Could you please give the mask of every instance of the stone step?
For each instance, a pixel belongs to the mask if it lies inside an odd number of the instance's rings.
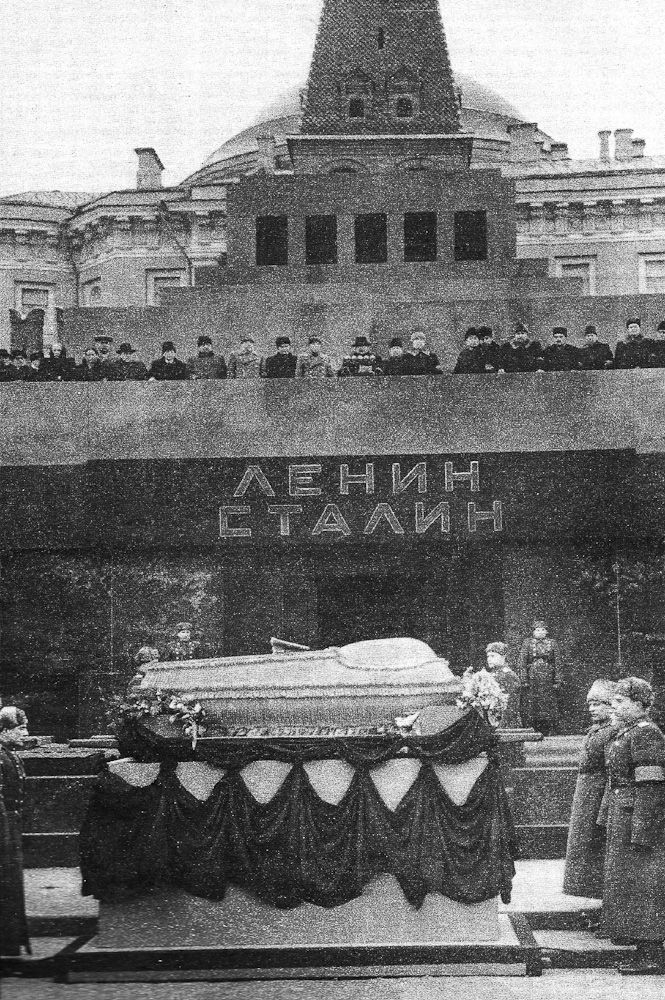
[[[84,819],[90,794],[95,780],[95,775],[34,775],[27,777],[23,810],[23,830],[30,833],[78,832]]]
[[[79,862],[79,834],[75,832],[65,832],[31,833],[23,833],[22,840],[24,867],[28,869],[36,869],[57,867],[70,868],[78,866]]]
[[[540,824],[536,825],[516,824],[519,847],[519,855],[521,859],[546,860],[560,859],[565,857],[568,832],[568,824]]]
[[[107,755],[113,758],[118,756],[118,751],[98,749],[73,749],[66,745],[55,744],[24,751],[20,754],[27,776],[45,776],[68,775],[84,776],[99,774]]]
[[[544,963],[553,969],[578,968],[613,968],[633,955],[633,948],[613,945],[610,941],[596,938],[592,932],[577,930],[535,930],[534,936],[541,950]]]

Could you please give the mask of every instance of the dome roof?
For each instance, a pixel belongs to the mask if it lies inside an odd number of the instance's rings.
[[[228,140],[211,154],[203,164],[203,168],[240,156],[257,152],[257,137],[264,134],[275,136],[278,145],[284,143],[286,136],[299,133],[302,113],[300,97],[303,86],[294,86],[276,97],[262,110],[249,127]],[[521,113],[502,97],[489,87],[479,83],[465,73],[455,73],[455,84],[461,89],[462,105],[461,123],[464,131],[480,133],[486,135],[505,135],[507,123],[525,121]]]

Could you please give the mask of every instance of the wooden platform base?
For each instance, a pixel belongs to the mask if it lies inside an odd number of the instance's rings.
[[[520,915],[502,915],[500,919],[500,939],[491,943],[355,945],[287,948],[283,947],[124,949],[97,949],[94,938],[58,956],[57,978],[67,982],[130,982],[246,980],[451,976],[474,975],[540,976],[542,969],[539,947],[525,919]]]

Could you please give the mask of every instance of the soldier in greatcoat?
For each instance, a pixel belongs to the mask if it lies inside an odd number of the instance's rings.
[[[20,759],[15,751],[20,748],[27,734],[27,721],[23,712],[11,705],[0,710],[0,956],[20,955],[22,947],[30,954],[30,950],[25,905],[21,837],[21,815],[25,785],[25,773]]]
[[[176,625],[176,633],[173,641],[168,644],[166,655],[166,660],[184,660],[195,659],[201,655],[201,644],[197,641],[192,639],[192,625],[188,622],[182,622]]]
[[[612,705],[613,711],[620,729],[607,754],[610,787],[603,903],[603,923],[609,937],[616,943],[631,943],[637,945],[635,959],[619,967],[623,974],[651,974],[663,971],[663,941],[665,937],[665,735],[647,715],[653,701],[653,690],[647,681],[629,676],[618,682]]]
[[[521,688],[521,714],[523,726],[532,727],[547,737],[555,730],[558,720],[557,692],[563,681],[560,656],[557,643],[549,637],[546,624],[542,621],[535,621],[532,636],[523,642],[519,659],[519,673]]]
[[[603,898],[604,864],[606,836],[606,818],[604,806],[606,800],[607,776],[605,756],[607,748],[618,732],[617,727],[611,718],[612,704],[616,683],[601,678],[593,683],[587,695],[587,706],[592,722],[585,738],[580,760],[569,828],[563,888],[564,894],[596,899]]]
[[[487,669],[496,680],[502,690],[508,697],[508,703],[502,713],[500,725],[501,728],[521,728],[519,709],[520,682],[518,675],[507,665],[506,660],[508,648],[504,642],[492,642],[486,647]]]

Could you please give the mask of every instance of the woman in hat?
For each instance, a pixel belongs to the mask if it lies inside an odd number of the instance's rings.
[[[593,683],[587,695],[587,706],[592,723],[586,735],[580,760],[569,828],[563,888],[564,894],[599,899],[603,896],[606,819],[604,807],[607,778],[605,755],[608,747],[617,734],[617,725],[611,720],[612,704],[616,683],[600,678]]]
[[[534,621],[532,636],[523,642],[519,659],[519,673],[521,689],[521,718],[524,726],[532,727],[547,737],[555,730],[558,720],[557,692],[563,680],[559,653],[557,643],[549,637],[546,624],[542,621]]]
[[[619,967],[624,974],[649,974],[663,971],[663,941],[665,937],[665,736],[648,715],[653,699],[653,690],[646,680],[629,676],[618,682],[612,702],[612,710],[619,726],[618,734],[609,747],[607,757],[610,789],[603,901],[603,925],[609,937],[617,943],[631,943],[637,946],[634,960]]]
[[[22,745],[28,734],[25,714],[17,708],[8,706],[0,710],[0,955],[20,955],[22,947],[30,953],[25,905],[21,837],[21,813],[24,794],[25,774],[21,761],[16,752]]]

